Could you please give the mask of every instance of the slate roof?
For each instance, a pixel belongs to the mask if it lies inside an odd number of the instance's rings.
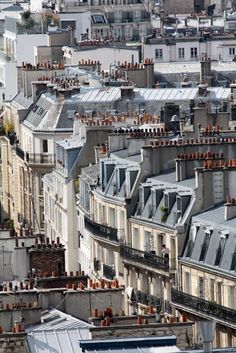
[[[234,276],[236,275],[236,216],[228,221],[224,219],[224,204],[197,215],[192,218],[192,226],[189,232],[188,242],[187,244],[182,258],[196,264],[217,270],[220,270]],[[207,245],[204,244],[208,238]],[[220,247],[222,250],[218,251]]]
[[[49,92],[41,95],[37,102],[33,105],[31,110],[26,118],[23,123],[23,124],[36,131],[54,131],[60,129],[67,130],[73,130],[73,121],[67,111],[72,110],[76,111],[76,101],[69,99],[68,100],[56,99],[55,95],[50,95]]]
[[[11,105],[17,109],[28,109],[33,102],[32,97],[28,97],[27,99],[26,95],[25,97],[22,91],[19,91],[13,99],[12,98]]]
[[[146,182],[140,184],[139,197],[139,203],[134,217],[148,222],[161,224],[173,229],[178,224],[180,224],[190,211],[193,204],[193,198],[194,192],[193,187],[195,179],[190,179],[189,185],[182,182],[175,182],[175,172],[171,171],[159,175],[155,177],[147,178]],[[178,195],[180,198],[180,204],[178,207],[177,200]],[[164,217],[163,209],[168,209],[168,211]],[[148,190],[145,193],[144,189]],[[179,211],[181,207],[182,212]]]

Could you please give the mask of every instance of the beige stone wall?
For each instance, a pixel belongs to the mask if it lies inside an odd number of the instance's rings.
[[[182,287],[184,292],[188,292],[187,289],[186,277],[186,273],[189,273],[190,283],[190,290],[189,294],[198,297],[199,295],[199,278],[202,277],[204,285],[203,287],[204,299],[215,302],[218,304],[234,309],[235,309],[236,295],[236,281],[232,278],[226,276],[211,272],[204,271],[204,270],[182,265],[182,279],[181,277]],[[219,288],[220,290],[221,293],[219,293]]]

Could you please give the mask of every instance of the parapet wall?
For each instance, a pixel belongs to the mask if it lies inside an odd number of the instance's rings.
[[[139,337],[162,336],[170,336],[175,335],[177,339],[177,347],[181,349],[193,348],[193,322],[187,322],[185,323],[178,323],[164,324],[160,323],[139,325],[132,325],[114,326],[102,327],[104,326],[96,327],[91,327],[90,331],[92,335],[92,339],[107,339],[111,337],[115,338],[128,337]]]

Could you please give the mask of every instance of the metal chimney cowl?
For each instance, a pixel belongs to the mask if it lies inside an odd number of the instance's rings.
[[[204,320],[206,321],[201,321],[199,322],[199,326],[201,334],[203,341],[203,352],[206,353],[212,353],[213,351],[213,338],[214,338],[216,322],[214,321],[210,321]]]

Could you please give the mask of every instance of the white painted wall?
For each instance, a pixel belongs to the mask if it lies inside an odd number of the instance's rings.
[[[71,48],[67,47],[64,51],[64,55],[66,59],[66,63],[71,64],[76,64],[83,59],[86,60],[96,60],[100,62],[102,70],[109,71],[109,67],[112,63],[117,62],[124,63],[125,61],[132,62],[132,55],[134,63],[139,62],[139,54],[138,50],[129,48],[131,49],[108,48],[104,48],[94,47],[94,49],[82,50],[75,51]]]
[[[2,101],[2,96],[3,92],[5,95],[5,99],[7,100],[11,99],[16,95],[18,90],[17,87],[17,69],[15,63],[13,62],[7,61],[3,59],[5,58],[0,58],[0,82],[2,83],[2,87],[0,87],[0,105]]]
[[[36,46],[40,46],[47,45],[47,34],[31,34],[29,35],[27,34],[17,35],[16,52],[16,61],[17,65],[21,65],[23,61],[24,62],[27,62],[33,64],[34,64],[34,47]]]
[[[161,62],[175,62],[173,61],[186,62],[201,59],[202,55],[206,53],[208,57],[214,60],[231,61],[234,56],[233,51],[230,56],[229,48],[235,48],[235,56],[236,54],[236,40],[234,39],[225,41],[221,40],[202,42],[190,40],[188,41],[177,41],[175,45],[167,45],[162,43],[158,44],[143,44],[143,54],[144,58],[152,58],[156,63]],[[192,59],[191,55],[191,48],[197,48],[197,57]],[[156,50],[162,49],[163,53],[162,59],[156,58]],[[184,58],[179,57],[179,48],[184,48]]]
[[[58,14],[62,23],[64,19],[65,20],[68,21],[66,20],[75,21],[76,23],[76,29],[74,34],[76,41],[77,42],[81,40],[81,34],[86,32],[87,28],[89,31],[89,35],[91,35],[91,23],[90,12],[85,12],[81,13],[72,13],[74,14],[68,13],[60,13]]]

